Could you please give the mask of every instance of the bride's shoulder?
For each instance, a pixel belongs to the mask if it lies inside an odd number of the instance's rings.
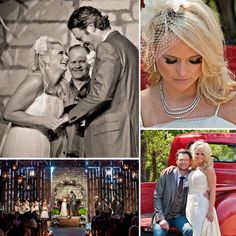
[[[227,102],[221,104],[218,115],[223,118],[229,121],[234,124],[236,124],[236,92],[235,90],[235,95],[232,99]]]
[[[215,170],[213,166],[209,166],[205,168],[204,169],[204,173],[207,175],[215,175]]]

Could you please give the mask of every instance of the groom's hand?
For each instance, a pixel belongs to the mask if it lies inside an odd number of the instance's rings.
[[[207,191],[204,193],[204,197],[205,197],[209,200],[210,199],[210,195],[209,191]]]
[[[169,230],[169,225],[167,221],[165,220],[161,220],[159,223],[160,227],[164,229]]]

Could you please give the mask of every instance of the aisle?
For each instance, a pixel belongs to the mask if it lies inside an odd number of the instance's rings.
[[[53,233],[54,236],[84,236],[85,232],[85,228],[81,227],[50,227],[50,229]]]

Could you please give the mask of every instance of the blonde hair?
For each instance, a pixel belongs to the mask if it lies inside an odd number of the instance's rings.
[[[224,57],[224,36],[217,18],[213,11],[204,3],[200,0],[187,0],[182,4],[175,17],[175,25],[181,25],[181,33],[176,29],[177,33],[173,28],[170,34],[176,34],[178,38],[185,42],[190,47],[202,56],[202,74],[199,79],[198,82],[197,92],[201,98],[205,99],[208,103],[217,105],[230,100],[236,95],[236,83],[234,80],[234,75],[228,70],[226,61]],[[143,61],[145,70],[149,73],[149,80],[151,84],[159,81],[162,79],[160,74],[155,69],[155,58],[152,59],[152,64],[146,64],[145,60]],[[157,20],[158,14],[151,19],[149,26],[153,25]],[[150,27],[152,30],[151,34],[155,37],[156,31],[159,28]]]
[[[65,96],[67,92],[68,87],[68,83],[66,79],[65,78],[65,73],[62,73],[61,77],[59,79],[57,84],[53,85],[47,73],[48,65],[48,58],[47,56],[52,49],[53,49],[56,44],[62,45],[62,43],[58,40],[48,36],[41,36],[35,43],[33,47],[34,58],[32,66],[32,73],[36,72],[41,73],[44,84],[44,90],[46,94],[57,96],[63,99],[64,99]],[[47,44],[46,45],[40,45],[40,43],[42,44],[42,42]]]
[[[192,155],[193,164],[194,166],[195,160],[195,153],[196,149],[200,149],[203,153],[205,158],[204,162],[203,167],[213,167],[213,162],[212,155],[211,157],[212,152],[211,148],[208,143],[203,140],[199,140],[195,142],[190,146],[190,151]]]

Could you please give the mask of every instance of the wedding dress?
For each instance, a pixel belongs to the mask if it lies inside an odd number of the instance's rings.
[[[48,219],[49,218],[48,209],[47,205],[44,205],[42,206],[41,219]]]
[[[63,216],[68,216],[67,207],[67,203],[65,198],[64,197],[61,207],[61,211],[60,215]]]
[[[214,218],[213,222],[209,223],[211,222],[203,223],[207,221],[206,217],[208,210],[209,205],[209,201],[204,195],[208,190],[208,184],[206,175],[200,170],[195,170],[190,173],[188,178],[189,184],[189,191],[187,200],[186,213],[187,218],[190,224],[192,225],[193,229],[193,236],[220,236],[221,234],[215,209],[214,207],[213,215],[214,213]],[[208,227],[207,229],[203,227]],[[211,230],[209,233],[209,229]]]
[[[14,125],[12,125],[7,135],[6,140],[3,147],[2,156],[5,157],[50,157],[50,144],[48,139],[46,130],[41,129],[38,127],[33,128]],[[37,97],[31,105],[24,111],[28,114],[36,116],[53,116],[58,118],[62,115],[63,111],[63,102],[60,98],[55,96],[49,95],[43,92],[40,96]]]

